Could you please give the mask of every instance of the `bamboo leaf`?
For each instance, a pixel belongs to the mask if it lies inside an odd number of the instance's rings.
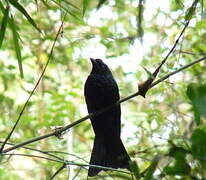
[[[11,16],[10,23],[10,24],[12,31],[14,43],[15,50],[18,62],[19,69],[21,78],[22,78],[24,77],[23,72],[22,63],[22,59],[20,47],[19,42],[19,37],[16,27],[13,17],[14,16]]]
[[[4,13],[4,16],[1,23],[0,36],[0,48],[1,48],[3,41],[4,37],[7,24],[9,17],[9,7],[7,6],[6,10],[2,13]]]
[[[204,19],[205,18],[204,15],[204,1],[202,0],[200,1],[201,7],[201,18]]]
[[[78,10],[79,10],[79,8],[73,4],[66,0],[62,1],[64,2],[70,6]]]
[[[4,13],[5,8],[4,7],[2,3],[1,2],[0,0],[0,8],[3,13]]]
[[[62,5],[62,4],[55,0],[51,0],[61,8],[63,9],[73,17],[81,22],[83,21],[74,13],[73,13],[71,9],[67,8],[67,7]]]
[[[185,19],[187,20],[191,20],[191,19],[195,12],[197,4],[199,1],[200,0],[194,0],[192,5],[187,11]]]
[[[101,6],[108,0],[99,0],[99,2],[97,6],[97,9],[101,8]]]
[[[130,168],[132,172],[133,172],[136,179],[137,180],[141,179],[140,178],[139,168],[136,162],[135,161],[131,161],[133,162],[130,162]]]
[[[24,8],[25,7],[21,6],[22,5],[17,2],[18,1],[11,0],[9,0],[10,3],[24,15],[30,23],[32,25],[41,33],[41,31],[38,27],[35,22],[27,12]]]
[[[157,155],[153,160],[151,164],[148,168],[146,172],[144,180],[151,180],[156,169],[157,169],[158,161],[159,163],[159,158]]]
[[[197,130],[196,128],[192,134],[191,138],[192,148],[192,154],[196,159],[200,160],[201,163],[205,163],[206,157],[206,140],[205,135],[206,137],[206,133],[205,129],[203,129],[197,128]]]
[[[143,66],[141,66],[145,71],[147,74],[149,78],[154,78],[153,76],[153,72],[152,74],[148,69]]]
[[[83,3],[83,16],[84,16],[87,8],[90,2],[90,0],[84,0]]]
[[[142,22],[143,22],[143,18],[144,4],[144,0],[139,0],[138,10],[137,21],[137,32],[140,38],[141,42],[143,41],[143,37],[144,31],[142,25],[143,27]]]

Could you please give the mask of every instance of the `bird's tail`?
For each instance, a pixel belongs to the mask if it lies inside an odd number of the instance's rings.
[[[112,140],[112,139],[106,141],[104,138],[96,136],[94,142],[94,144],[90,161],[90,165],[97,165],[106,167],[117,168],[125,168],[129,169],[129,166],[130,158],[120,138]],[[92,167],[89,167],[88,176],[94,176],[98,174],[101,170],[106,170],[104,169]]]

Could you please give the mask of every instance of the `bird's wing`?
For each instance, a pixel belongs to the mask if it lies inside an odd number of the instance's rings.
[[[115,81],[112,79],[105,77],[101,77],[94,75],[90,75],[87,80],[85,84],[85,93],[84,91],[87,106],[89,114],[90,113],[92,113],[96,111],[104,108],[108,106],[113,104],[119,100],[119,96],[118,87]],[[119,105],[104,113],[96,117],[90,119],[94,122],[93,123],[94,129],[99,129],[99,128],[103,131],[110,133],[115,134],[120,137],[120,118],[121,114],[120,105]],[[97,122],[99,123],[94,123]]]
[[[88,110],[89,113],[95,112],[103,107],[105,103],[104,102],[104,89],[103,85],[98,76],[90,75],[90,77],[89,75],[85,84],[84,93]]]

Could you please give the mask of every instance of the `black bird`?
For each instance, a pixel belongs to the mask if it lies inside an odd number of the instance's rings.
[[[119,105],[101,114],[91,118],[91,121],[95,135],[94,143],[90,161],[90,165],[96,165],[114,168],[125,168],[129,169],[130,158],[120,138],[121,124],[120,117],[121,119],[121,109]],[[88,112],[92,113],[116,103],[120,99],[118,86],[110,70],[106,64],[100,59],[94,59],[90,58],[92,65],[92,70],[86,81],[84,91]],[[88,172],[88,176],[93,176],[97,175],[100,171],[105,169],[90,167]]]

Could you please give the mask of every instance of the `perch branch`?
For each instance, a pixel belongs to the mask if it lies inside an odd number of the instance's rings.
[[[118,105],[126,101],[139,95],[140,95],[139,91],[131,95],[120,100],[114,104],[112,105],[97,111],[95,113],[91,113],[88,115],[66,126],[58,129],[53,132],[47,134],[42,136],[36,137],[34,138],[18,144],[3,150],[3,153],[6,153],[10,151],[26,145],[52,136],[56,136],[67,130],[68,130],[73,127],[86,120],[95,116],[97,116],[102,113],[109,110],[109,109],[113,108]],[[206,56],[205,56],[201,58],[180,68],[179,69],[164,76],[158,80],[152,83],[150,87],[148,88],[150,89],[160,83],[172,76],[202,61],[206,60]]]

